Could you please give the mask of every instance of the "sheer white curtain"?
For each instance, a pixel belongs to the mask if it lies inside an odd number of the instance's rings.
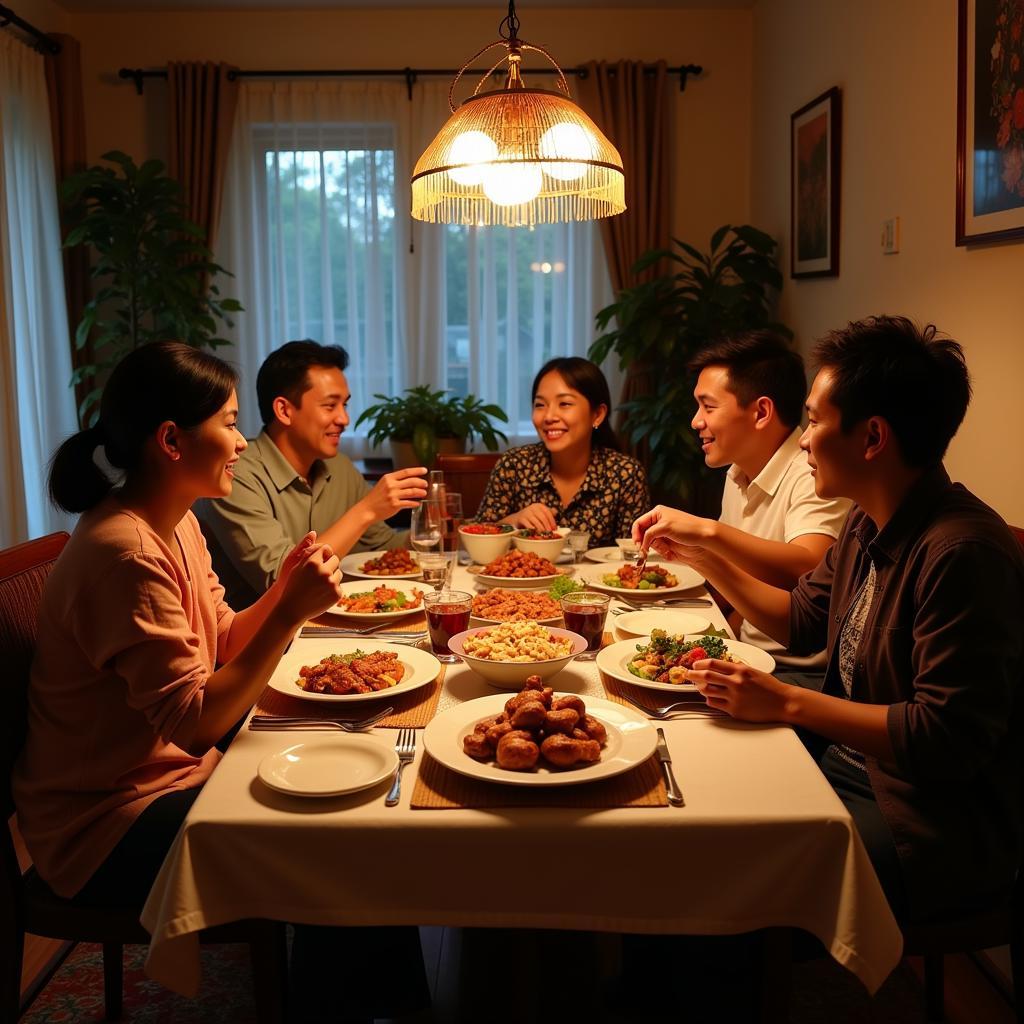
[[[46,463],[59,443],[77,429],[74,396],[70,387],[71,369],[49,112],[42,57],[9,34],[0,32],[0,274],[0,476],[4,484],[0,508],[0,547],[71,526],[71,518],[54,510],[46,498]]]
[[[341,344],[349,351],[353,422],[377,393],[394,394],[417,383],[473,394],[507,409],[510,441],[535,438],[529,423],[529,385],[537,368],[552,355],[583,354],[594,337],[593,314],[612,299],[603,252],[596,228],[589,224],[514,231],[503,229],[455,229],[413,222],[409,214],[409,176],[417,158],[448,115],[446,80],[417,82],[410,101],[405,82],[380,80],[279,81],[243,83],[228,164],[217,260],[236,276],[220,286],[245,306],[234,333],[235,350],[221,350],[242,369],[242,427],[250,437],[260,428],[254,391],[257,368],[270,351],[294,337]],[[368,443],[351,428],[341,442],[343,450],[356,457],[370,453]]]

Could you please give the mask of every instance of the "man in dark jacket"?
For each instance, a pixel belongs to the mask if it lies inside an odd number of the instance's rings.
[[[992,509],[947,476],[941,460],[967,409],[971,384],[960,345],[898,317],[878,317],[851,324],[819,341],[815,354],[820,367],[806,404],[810,423],[801,438],[821,497],[847,496],[855,503],[842,533],[822,561],[789,592],[764,584],[710,553],[673,538],[671,511],[644,515],[634,526],[634,539],[699,568],[745,617],[796,653],[827,646],[828,666],[823,693],[793,687],[746,666],[711,660],[698,663],[689,676],[711,705],[745,721],[785,722],[822,738],[819,764],[852,815],[897,917],[917,921],[988,906],[1009,895],[1021,850],[1022,715],[1020,695],[1024,666],[1024,554],[1007,525]]]

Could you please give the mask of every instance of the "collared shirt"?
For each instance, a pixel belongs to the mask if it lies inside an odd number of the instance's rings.
[[[613,545],[617,537],[629,537],[633,521],[649,508],[649,492],[645,473],[639,462],[631,457],[607,448],[594,447],[584,478],[575,496],[564,506],[552,479],[550,454],[542,442],[511,449],[500,458],[492,472],[477,514],[479,521],[497,521],[534,503],[546,504],[552,511],[559,524],[590,533],[590,547]]]
[[[819,534],[834,538],[838,537],[850,507],[848,499],[825,499],[817,496],[806,453],[799,447],[800,429],[796,427],[752,481],[736,464],[728,470],[722,499],[721,522],[764,540],[789,543],[799,536]],[[773,639],[743,620],[739,638],[771,653],[781,664],[824,667],[824,658],[820,653],[810,658],[788,657],[786,650]]]
[[[1024,838],[1020,813],[1024,735],[1024,629],[1024,554],[1009,528],[995,512],[959,484],[953,485],[941,466],[924,474],[880,532],[864,511],[854,506],[840,536],[818,567],[803,576],[790,598],[790,650],[815,650],[827,641],[828,661],[824,693],[843,695],[837,651],[843,621],[874,564],[877,581],[853,668],[850,700],[887,706],[887,727],[894,754],[891,762],[865,756],[869,779],[902,864],[912,920],[978,908],[1010,891]]]
[[[198,503],[196,511],[204,527],[216,571],[226,589],[229,604],[237,609],[249,605],[265,592],[274,581],[286,554],[310,531],[324,532],[370,492],[370,487],[345,455],[315,461],[308,481],[299,474],[264,430],[242,453],[234,469],[234,482],[230,496]],[[381,521],[370,525],[353,547],[352,551],[377,550],[400,545],[401,536]]]

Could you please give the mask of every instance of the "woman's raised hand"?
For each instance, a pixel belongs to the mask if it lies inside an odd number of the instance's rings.
[[[514,517],[510,517],[514,525],[521,529],[527,529],[545,532],[554,531],[558,525],[553,509],[542,503],[532,503],[517,513]]]
[[[293,566],[286,581],[278,605],[281,612],[297,625],[335,605],[341,595],[341,572],[339,560],[328,545],[313,545],[306,550],[304,557]]]
[[[302,563],[315,545],[317,535],[315,531],[309,531],[288,554],[282,563],[275,583],[283,590],[295,568]]]

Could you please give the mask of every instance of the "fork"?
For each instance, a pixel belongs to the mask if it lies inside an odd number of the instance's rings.
[[[698,597],[686,599],[682,598],[671,600],[661,599],[642,602],[634,602],[616,594],[617,600],[635,610],[644,610],[677,607],[705,607],[710,606],[712,602],[710,598],[702,598]],[[613,613],[622,614],[621,610],[613,609]]]
[[[427,634],[426,629],[419,631],[403,631],[397,630],[383,631],[383,623],[363,629],[343,627],[303,627],[300,631],[300,637],[310,637],[363,636],[380,631],[379,636],[396,637],[405,637],[415,639],[423,639]]]
[[[392,807],[399,803],[403,769],[414,760],[416,744],[416,732],[414,728],[402,728],[399,733],[395,748],[399,761],[394,781],[385,801],[385,806]]]
[[[363,719],[353,720],[309,717],[253,715],[247,727],[253,731],[267,731],[312,728],[336,728],[351,733],[364,731],[394,712],[393,706],[389,706]]]
[[[679,709],[684,708],[692,712],[697,710],[701,713],[710,710],[701,698],[692,700],[676,702],[662,707],[650,708],[624,693],[618,690],[617,695],[653,719],[662,720],[669,718]]]

